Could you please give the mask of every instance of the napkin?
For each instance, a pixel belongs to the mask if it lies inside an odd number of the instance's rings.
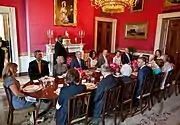
[[[34,83],[40,82],[37,80],[33,80]]]
[[[35,98],[28,96],[24,98],[26,99],[25,100],[29,102],[37,102],[36,98]]]

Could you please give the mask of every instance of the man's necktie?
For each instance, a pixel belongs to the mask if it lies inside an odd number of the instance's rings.
[[[39,73],[41,73],[41,61],[38,61],[38,65]]]

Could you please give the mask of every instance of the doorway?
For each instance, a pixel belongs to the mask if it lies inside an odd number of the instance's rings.
[[[96,17],[95,20],[95,36],[94,40],[95,42],[94,47],[97,53],[100,53],[104,50],[102,49],[107,49],[109,53],[110,52],[115,52],[115,48],[116,36],[116,30],[117,20],[115,19],[99,17]]]
[[[1,27],[3,27],[3,29],[0,34],[2,35],[3,40],[8,41],[8,44],[6,41],[9,51],[8,49],[9,53],[9,57],[10,59],[9,61],[16,63],[18,66],[18,71],[20,71],[19,59],[18,54],[18,50],[17,37],[16,20],[15,7],[12,7],[0,6],[0,17],[2,21],[2,23],[0,23]]]
[[[174,62],[178,70],[179,68],[180,70],[180,65],[179,67],[180,61],[180,41],[179,43],[180,37],[180,18],[178,19],[171,19],[169,20],[168,31],[166,45],[165,54],[172,56],[174,58]]]

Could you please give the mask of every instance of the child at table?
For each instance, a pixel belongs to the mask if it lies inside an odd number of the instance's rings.
[[[62,87],[58,98],[56,106],[56,117],[55,115],[56,120],[56,124],[59,125],[65,125],[67,121],[68,105],[68,99],[78,94],[85,92],[86,88],[86,86],[81,84],[79,84],[79,74],[77,70],[75,69],[71,69],[69,70],[68,71],[66,77],[66,81],[68,85],[63,87]]]

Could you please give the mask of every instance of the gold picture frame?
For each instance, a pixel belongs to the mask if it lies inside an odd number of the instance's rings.
[[[180,5],[180,1],[176,0],[171,0],[173,1],[169,0],[164,0],[164,5],[165,7],[172,6]]]
[[[124,28],[125,38],[136,39],[147,39],[148,26],[148,22],[140,22],[136,23],[126,23]]]
[[[54,25],[65,26],[77,26],[77,0],[54,0]]]
[[[138,0],[135,6],[131,8],[131,12],[134,12],[143,11],[144,5],[144,0]]]

